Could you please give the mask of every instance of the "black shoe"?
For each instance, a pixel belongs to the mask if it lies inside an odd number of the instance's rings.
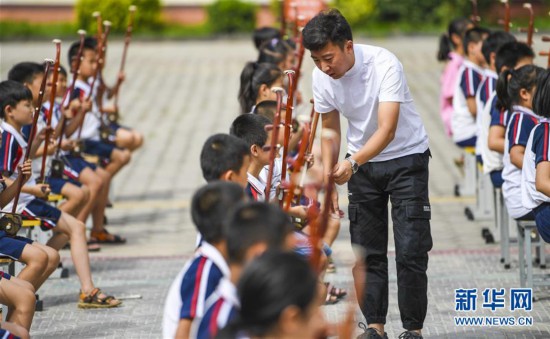
[[[383,335],[383,337],[376,329],[372,328],[368,328],[364,323],[360,322],[359,321],[358,326],[358,327],[365,331],[356,338],[359,339],[388,339],[387,333],[385,331]]]
[[[399,335],[398,339],[423,339],[423,336],[414,331],[405,331]]]

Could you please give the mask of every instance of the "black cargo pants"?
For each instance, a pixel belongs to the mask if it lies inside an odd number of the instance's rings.
[[[352,244],[361,246],[364,251],[364,258],[359,258],[353,273],[357,283],[359,277],[365,278],[365,267],[362,263],[366,264],[366,279],[360,279],[364,284],[360,306],[367,323],[385,323],[388,307],[388,260],[387,256],[388,234],[388,198],[391,202],[396,256],[398,295],[398,301],[403,327],[408,330],[421,329],[427,312],[427,280],[428,252],[432,247],[430,224],[431,212],[428,194],[428,166],[430,153],[428,149],[425,153],[410,155],[382,162],[370,162],[361,166],[356,174],[352,176],[348,183],[350,230]]]

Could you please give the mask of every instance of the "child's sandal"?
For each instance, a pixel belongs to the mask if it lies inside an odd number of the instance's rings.
[[[113,296],[106,296],[100,299],[101,291],[99,288],[94,288],[91,293],[87,295],[81,292],[80,295],[80,299],[78,304],[78,308],[86,309],[95,308],[110,308],[117,307],[122,304],[122,301],[118,300]]]
[[[347,295],[347,291],[344,289],[338,288],[327,282],[325,282],[326,287],[329,294],[337,298],[338,299],[340,299],[346,296]]]

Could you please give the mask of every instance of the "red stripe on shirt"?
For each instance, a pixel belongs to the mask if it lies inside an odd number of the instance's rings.
[[[212,338],[216,336],[218,328],[217,324],[217,320],[221,307],[223,304],[223,299],[220,299],[216,304],[211,318],[209,326],[210,334]]]
[[[470,94],[472,91],[472,89],[470,87],[470,69],[466,69],[466,82],[467,96],[470,96]]]
[[[195,279],[195,285],[192,299],[191,306],[190,314],[192,318],[195,318],[196,314],[196,308],[198,300],[200,288],[200,283],[204,267],[205,264],[207,259],[204,257],[202,257],[199,263]]]
[[[6,139],[7,139],[5,144],[6,146],[6,148],[4,156],[4,162],[5,170],[7,171],[11,171],[11,167],[9,163],[9,154],[11,150],[10,144],[11,134],[7,133],[6,134]]]
[[[545,131],[544,132],[544,146],[543,150],[544,150],[542,157],[543,161],[548,161],[548,144],[550,136],[548,126],[549,128],[549,124],[544,124]]]
[[[513,137],[512,144],[515,145],[515,142],[518,131],[520,117],[521,116],[517,115],[515,120],[514,127]]]

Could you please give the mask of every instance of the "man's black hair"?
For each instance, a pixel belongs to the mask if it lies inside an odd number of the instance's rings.
[[[16,81],[11,80],[8,80],[0,82],[0,118],[5,119],[5,110],[7,106],[15,107],[20,101],[27,100],[32,101],[33,98],[32,93],[28,88],[21,83]]]
[[[8,80],[12,80],[18,82],[22,84],[28,83],[28,84],[32,83],[36,75],[40,74],[44,74],[44,67],[38,63],[34,62],[20,62],[12,67],[8,73]]]
[[[223,230],[223,225],[232,209],[244,199],[244,191],[241,186],[233,182],[221,181],[215,181],[198,189],[193,196],[191,204],[191,213],[192,219],[203,239],[210,244],[214,244],[224,239]]]
[[[224,230],[227,242],[228,259],[230,263],[244,263],[247,250],[256,244],[261,243],[267,243],[269,250],[282,250],[287,237],[293,230],[292,224],[288,216],[277,206],[261,202],[249,202],[237,207],[230,216]]]
[[[330,42],[337,45],[342,49],[348,40],[353,40],[351,27],[342,14],[336,9],[329,9],[318,14],[307,23],[302,32],[303,36],[303,43],[305,48],[311,51],[317,51],[322,49]]]
[[[495,31],[490,34],[483,42],[482,49],[482,53],[488,65],[491,63],[490,57],[492,53],[496,54],[500,47],[507,43],[516,41],[516,38],[512,34],[502,31]]]
[[[208,138],[204,144],[200,156],[200,163],[204,179],[208,182],[219,180],[224,173],[230,170],[238,172],[242,166],[245,156],[249,155],[250,151],[246,143],[241,139],[231,135],[225,134],[215,134]]]
[[[234,120],[230,128],[230,134],[244,140],[249,150],[252,145],[256,145],[260,147],[264,146],[267,140],[268,135],[265,130],[265,126],[271,123],[269,119],[263,116],[252,114],[242,114]]]
[[[496,61],[495,59],[497,73],[501,73],[506,66],[509,69],[515,68],[519,60],[526,58],[534,58],[535,55],[531,47],[530,47],[525,43],[516,41],[507,43],[501,46],[496,55]]]

